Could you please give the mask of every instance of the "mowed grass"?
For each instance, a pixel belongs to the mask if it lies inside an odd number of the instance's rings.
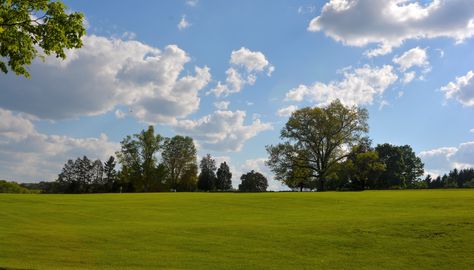
[[[303,193],[264,193],[260,194],[216,193],[97,194],[85,195],[0,195],[0,269],[266,269],[474,269],[474,190],[431,190],[427,191],[386,191]]]

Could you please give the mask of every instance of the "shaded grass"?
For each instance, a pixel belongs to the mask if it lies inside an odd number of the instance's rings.
[[[430,190],[426,191],[393,191],[305,193],[265,193],[261,194],[215,193],[98,194],[94,195],[0,195],[0,269],[161,269],[474,269],[474,190]]]

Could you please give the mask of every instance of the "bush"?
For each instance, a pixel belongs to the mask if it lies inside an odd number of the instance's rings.
[[[32,191],[19,185],[18,183],[14,182],[9,182],[5,180],[0,180],[0,193],[32,193]]]

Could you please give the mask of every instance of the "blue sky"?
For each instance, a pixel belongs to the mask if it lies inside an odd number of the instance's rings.
[[[271,172],[263,165],[266,158],[265,145],[277,143],[280,129],[294,108],[325,105],[337,97],[346,104],[366,107],[370,114],[370,136],[375,143],[409,144],[422,157],[427,173],[440,174],[455,168],[474,166],[474,46],[474,2],[470,0],[408,1],[345,0],[319,1],[103,1],[66,1],[69,9],[85,13],[88,26],[83,49],[69,52],[67,60],[62,62],[51,58],[43,62],[37,61],[29,68],[33,79],[25,79],[12,74],[0,75],[0,112],[3,122],[0,126],[0,177],[22,182],[53,180],[67,159],[84,155],[104,159],[118,149],[120,140],[126,135],[136,133],[153,123],[157,132],[166,136],[181,134],[192,136],[198,144],[200,156],[210,152],[219,161],[228,160],[234,173],[234,186],[242,173],[252,169],[262,171],[271,179]],[[271,181],[271,190],[284,188],[278,183]]]

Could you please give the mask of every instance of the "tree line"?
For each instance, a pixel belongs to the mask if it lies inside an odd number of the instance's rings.
[[[36,184],[28,184],[30,188],[41,190],[46,193],[92,193],[125,192],[198,191],[233,191],[232,182],[232,174],[228,162],[222,162],[217,169],[215,160],[209,153],[200,160],[198,174],[197,152],[192,138],[178,135],[168,138],[155,134],[153,126],[149,126],[147,130],[143,130],[137,134],[126,136],[121,142],[121,150],[116,153],[116,158],[112,156],[105,162],[90,159],[86,156],[72,160],[68,160],[54,182],[43,182]],[[259,172],[251,171],[241,176],[242,184],[238,186],[239,191],[255,192],[266,191],[268,184],[267,179]],[[116,168],[119,163],[120,169]]]
[[[300,109],[293,113],[281,131],[281,143],[265,147],[270,157],[266,163],[274,173],[276,179],[294,190],[313,190],[317,191],[336,190],[399,189],[434,188],[459,188],[474,187],[474,169],[453,170],[449,174],[432,179],[429,174],[424,180],[424,164],[409,145],[396,145],[385,143],[372,146],[372,142],[368,136],[368,110],[354,106],[349,107],[336,100],[326,106]],[[196,148],[191,137],[177,135],[168,139],[155,133],[152,125],[137,134],[126,136],[121,142],[121,149],[104,163],[99,160],[93,161],[85,157],[67,161],[55,182],[45,182],[38,184],[35,188],[54,193],[138,192],[183,191],[229,191],[233,190],[229,165],[224,161],[217,168],[215,159],[209,154],[205,156],[197,163]],[[259,172],[252,171],[242,175],[238,191],[254,192],[267,191],[268,180]],[[118,163],[121,170],[115,169]]]

